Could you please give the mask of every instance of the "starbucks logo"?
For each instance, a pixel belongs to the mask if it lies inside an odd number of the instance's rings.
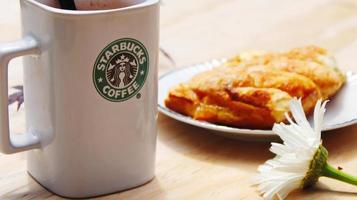
[[[124,38],[115,41],[108,45],[98,56],[93,69],[93,78],[94,84],[99,94],[104,98],[110,101],[119,102],[127,100],[137,94],[144,84],[146,79],[149,68],[149,59],[147,51],[143,44],[134,39]]]

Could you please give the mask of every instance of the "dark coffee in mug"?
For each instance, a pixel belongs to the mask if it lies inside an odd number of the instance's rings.
[[[143,2],[143,0],[74,0],[74,4],[75,4],[77,10],[103,10],[121,8],[131,6]],[[38,0],[38,2],[40,2],[49,6],[57,8],[61,8],[59,1],[60,0]]]

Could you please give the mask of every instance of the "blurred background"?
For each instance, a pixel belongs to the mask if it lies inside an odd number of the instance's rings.
[[[343,69],[351,68],[351,65],[357,64],[357,56],[353,56],[357,51],[357,1],[353,0],[301,0],[297,1],[291,0],[197,0],[193,1],[187,0],[164,0],[162,4],[161,25],[161,44],[172,56],[179,66],[200,62],[212,59],[230,56],[246,50],[256,49],[279,50],[310,44],[320,45],[335,53],[337,60]]]
[[[353,0],[233,0],[162,0],[161,5],[161,45],[172,57],[176,63],[176,67],[209,60],[215,58],[219,58],[231,56],[245,50],[263,49],[270,50],[281,50],[309,44],[317,44],[334,52],[341,67],[347,69],[357,61],[357,56],[353,56],[357,49],[357,1]],[[0,42],[11,41],[19,38],[21,34],[19,0],[0,0]],[[160,73],[170,69],[172,64],[162,57],[160,64]],[[12,74],[10,69],[10,78],[15,84],[17,74]]]
[[[171,70],[188,65],[207,61],[217,58],[226,58],[247,50],[286,50],[292,48],[311,44],[315,44],[326,48],[334,54],[340,67],[345,71],[350,70],[357,72],[357,0],[161,0],[161,23],[160,46],[174,61],[161,54],[158,73],[162,74]],[[195,193],[189,188],[196,183],[191,181],[198,177],[202,179],[212,181],[205,175],[208,168],[217,182],[236,179],[233,175],[222,176],[223,172],[234,174],[242,173],[238,189],[233,181],[217,189],[214,184],[206,186],[211,192],[199,191],[201,199],[208,197],[215,199],[222,193],[236,200],[240,194],[241,199],[256,199],[257,195],[249,185],[249,176],[256,171],[254,166],[271,156],[267,151],[268,146],[261,144],[254,146],[252,154],[246,155],[243,151],[251,148],[250,143],[227,140],[212,136],[204,135],[205,130],[186,126],[174,121],[161,117],[161,122],[167,120],[166,125],[162,125],[160,139],[168,142],[159,145],[158,179],[148,186],[158,190],[152,190],[165,197],[165,192],[158,193],[161,179],[166,182],[160,187],[169,188],[172,196],[178,194],[182,195]],[[25,155],[11,156],[0,154],[0,161],[1,176],[0,189],[1,193],[7,193],[20,196],[28,193],[46,198],[51,195],[31,180],[26,174]],[[21,38],[21,28],[19,0],[0,0],[0,43],[15,40]],[[327,139],[327,146],[331,151],[334,164],[344,163],[344,169],[355,169],[355,152],[350,150],[355,146],[354,137],[348,138],[351,132],[346,129],[345,133],[339,132],[340,137]],[[301,195],[299,199],[355,199],[355,194],[320,190],[316,192],[308,191]],[[9,77],[10,86],[22,85],[22,62],[20,57],[10,62]],[[12,131],[18,133],[24,131],[24,109],[17,110],[17,104],[10,106],[11,125],[16,121],[16,126],[11,126]],[[177,139],[182,132],[178,132],[170,138],[165,132],[170,132],[169,126],[184,130],[190,129],[197,134],[188,134],[182,139]],[[165,173],[172,169],[176,169],[181,178],[186,178],[184,182],[179,182],[177,177]],[[333,187],[337,191],[352,191],[352,186],[340,185]],[[122,194],[123,199],[130,195],[148,195],[142,190]],[[164,165],[164,161],[174,157],[179,157],[178,161]],[[181,154],[184,150],[188,151],[193,158]],[[203,137],[210,142],[204,147],[202,140]],[[12,186],[16,186],[19,189],[14,192]],[[189,161],[191,166],[182,166]],[[239,169],[237,167],[237,162],[242,162]],[[212,164],[215,159],[219,165]],[[186,189],[186,193],[182,193],[182,188]],[[31,195],[22,197],[30,199]],[[11,88],[10,93],[17,91]]]

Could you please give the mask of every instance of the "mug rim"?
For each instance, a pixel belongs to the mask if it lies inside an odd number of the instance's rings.
[[[117,8],[113,9],[97,10],[68,10],[52,7],[39,2],[35,0],[21,0],[39,8],[44,11],[47,12],[60,15],[81,16],[95,15],[100,14],[107,14],[122,11],[127,11],[135,9],[143,8],[156,4],[160,2],[160,0],[144,0],[143,2],[133,5],[125,7]]]

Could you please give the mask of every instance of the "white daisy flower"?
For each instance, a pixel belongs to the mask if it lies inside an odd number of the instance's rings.
[[[294,122],[287,113],[286,117],[290,124],[288,125],[282,123],[274,125],[273,130],[283,140],[283,144],[273,143],[271,145],[270,151],[276,154],[276,157],[267,161],[258,168],[259,175],[254,180],[254,184],[258,186],[259,191],[265,199],[272,199],[276,196],[280,199],[284,199],[291,191],[299,188],[303,188],[314,185],[320,176],[326,176],[357,185],[357,177],[353,177],[331,167],[327,163],[328,151],[322,146],[321,135],[321,130],[325,108],[327,101],[322,103],[320,99],[317,103],[314,110],[314,128],[311,127],[306,117],[300,100],[294,99],[290,102],[290,109]]]

